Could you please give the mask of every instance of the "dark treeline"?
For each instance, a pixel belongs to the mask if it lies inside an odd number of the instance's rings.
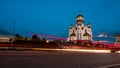
[[[19,47],[33,47],[46,48],[57,48],[58,47],[58,43],[57,45],[56,41],[51,41],[47,42],[47,40],[43,38],[39,38],[36,34],[32,35],[32,37],[28,38],[30,37],[22,37],[21,35],[17,34],[13,37],[15,38],[11,38],[9,43],[12,44],[14,45],[12,46]],[[5,44],[6,44],[6,43],[5,42]],[[8,43],[8,45],[9,45],[9,44]]]
[[[16,34],[13,40],[14,40],[13,43],[19,43],[19,44],[23,43],[32,44],[38,44],[43,43],[41,44],[46,43],[46,39],[41,39],[35,34],[31,37],[33,38],[23,37],[18,34]]]

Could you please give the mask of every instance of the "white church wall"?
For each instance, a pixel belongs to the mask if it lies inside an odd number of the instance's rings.
[[[76,27],[69,26],[73,28],[69,30],[69,35],[68,40],[92,40],[92,35],[91,25],[90,24],[86,26],[84,26],[84,20],[83,16],[79,15],[78,17],[77,15],[76,23]],[[71,38],[72,37],[70,37],[73,32],[73,30],[76,36]],[[83,36],[86,32],[88,35],[89,36]],[[90,35],[91,37],[89,37]]]

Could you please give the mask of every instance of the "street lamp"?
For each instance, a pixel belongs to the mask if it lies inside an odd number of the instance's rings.
[[[15,35],[15,21],[11,22],[13,23],[13,35]]]
[[[14,39],[15,31],[15,21],[11,22],[13,23],[13,38],[11,46],[11,49],[14,44],[13,41],[14,43]]]

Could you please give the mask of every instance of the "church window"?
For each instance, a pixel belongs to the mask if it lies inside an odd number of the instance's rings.
[[[82,34],[80,32],[80,41],[82,38]]]
[[[77,33],[77,40],[79,40],[79,33]]]

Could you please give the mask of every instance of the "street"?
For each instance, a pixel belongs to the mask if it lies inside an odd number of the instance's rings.
[[[52,52],[54,51],[0,51],[0,68],[95,68],[108,65],[115,64],[119,64],[120,62],[120,54],[110,53],[86,53],[76,52],[60,51]]]

